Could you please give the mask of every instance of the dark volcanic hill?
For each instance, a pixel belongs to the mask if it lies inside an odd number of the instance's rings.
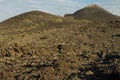
[[[35,25],[33,26],[37,25],[41,25],[48,24],[50,22],[59,22],[61,20],[59,16],[57,16],[47,13],[39,11],[29,11],[31,12],[27,12],[16,16],[6,20],[0,23],[0,26],[5,26],[10,27],[8,26],[13,27],[17,27],[26,26],[30,26]]]
[[[72,14],[67,14],[64,16],[72,16],[77,19],[81,19],[79,20],[83,19],[95,21],[104,21],[117,20],[118,18],[118,17],[112,14],[99,6],[95,4],[91,4],[93,5],[88,5],[88,6],[84,8],[79,10]]]

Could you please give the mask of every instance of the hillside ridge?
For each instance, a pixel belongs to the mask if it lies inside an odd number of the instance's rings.
[[[80,19],[78,20],[84,19],[94,21],[112,21],[110,20],[115,21],[113,20],[118,20],[118,17],[109,12],[103,8],[95,4],[90,4],[92,5],[89,5],[77,11],[72,14],[66,14],[65,17],[71,16],[75,18],[76,19]]]

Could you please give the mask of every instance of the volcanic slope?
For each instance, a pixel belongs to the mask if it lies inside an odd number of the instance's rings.
[[[95,4],[91,4],[93,5],[88,5],[88,6],[84,8],[79,10],[72,14],[67,14],[64,16],[72,16],[77,19],[81,19],[79,20],[83,19],[95,21],[108,21],[112,20],[110,21],[117,20],[118,20],[118,17],[112,14],[99,6]]]
[[[16,35],[14,34],[20,34],[24,32],[29,32],[29,33],[37,30],[41,30],[48,29],[53,27],[57,27],[54,25],[57,25],[61,23],[62,21],[62,17],[51,14],[45,12],[39,11],[29,11],[31,12],[27,12],[16,16],[1,22],[0,25],[1,33],[3,33],[5,35],[10,34],[8,35],[12,34]]]
[[[40,11],[29,11],[31,12],[27,12],[16,16],[6,20],[0,23],[0,26],[13,27],[25,27],[25,26],[27,27],[30,26],[28,27],[33,26],[40,26],[45,25],[51,22],[61,22],[62,21],[60,16],[58,16],[44,12]]]
[[[61,17],[53,16],[55,15],[50,15],[50,19],[47,13],[40,14],[42,13],[40,12],[29,12],[22,15],[23,19],[22,18],[21,16],[16,18],[16,17],[7,20],[0,23],[2,26],[0,28],[0,80],[120,80],[120,27],[117,27],[116,23],[113,23],[113,27],[110,26],[109,23],[98,22],[86,20],[75,20],[70,17],[64,18],[62,18],[63,21],[61,22]],[[32,23],[21,21],[21,19],[23,20],[29,19]],[[34,26],[37,24],[42,23],[40,22],[45,22],[45,24],[41,26],[41,25]],[[3,25],[3,23],[10,26],[7,27]],[[42,14],[44,18],[39,17],[37,16],[42,16]],[[33,15],[33,13],[35,14],[37,15]],[[17,26],[17,25],[17,24],[21,26]],[[20,24],[24,24],[24,26],[22,25]],[[42,29],[40,28],[38,27],[42,27]],[[45,27],[46,25],[47,29]],[[44,20],[46,21],[41,21]],[[8,22],[11,21],[10,23]],[[35,25],[30,25],[33,24]],[[53,28],[48,28],[51,27]]]

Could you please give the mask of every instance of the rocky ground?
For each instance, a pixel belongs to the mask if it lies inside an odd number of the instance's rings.
[[[42,27],[37,26],[23,27],[0,27],[0,76],[0,80],[119,80],[120,78],[120,27],[119,22],[111,22],[107,23],[99,22],[95,22],[84,20],[80,20],[82,21],[78,21],[74,22],[72,21],[47,24],[48,27],[42,25]]]

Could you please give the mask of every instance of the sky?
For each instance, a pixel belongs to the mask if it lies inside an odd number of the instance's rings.
[[[112,13],[116,15],[120,16],[120,0],[0,0],[0,21],[6,20],[7,19],[16,15],[30,11],[32,11],[37,10],[46,12],[57,15],[64,16],[64,14],[74,13],[76,11],[88,5],[92,4],[96,4],[102,7]]]

